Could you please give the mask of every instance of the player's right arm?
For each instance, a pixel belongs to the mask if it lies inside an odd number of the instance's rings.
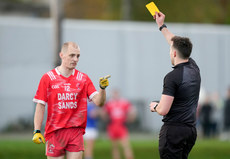
[[[45,105],[41,104],[42,103],[37,103],[34,117],[34,130],[41,130],[43,120],[45,111]]]
[[[170,32],[167,27],[163,27],[161,31],[164,36],[171,47],[172,42],[171,40],[175,35]],[[159,29],[162,25],[163,26],[165,19],[165,15],[161,12],[158,13],[157,11],[156,14],[154,17],[155,20],[156,18],[156,22],[158,26]]]
[[[39,144],[41,143],[45,143],[45,140],[42,134],[41,133],[41,129],[44,116],[45,111],[45,107],[47,100],[47,89],[49,85],[49,79],[50,79],[48,75],[46,74],[44,74],[41,79],[39,84],[38,89],[35,96],[33,100],[33,102],[37,103],[36,105],[34,117],[34,129],[32,141],[35,143]]]
[[[108,76],[102,77],[100,78],[99,83],[100,88],[99,93],[95,95],[92,99],[93,103],[98,106],[103,106],[105,104],[106,98],[106,93],[105,89],[109,84],[108,78],[112,77],[110,75],[106,75]]]
[[[33,137],[32,139],[34,143],[39,144],[41,143],[45,143],[45,140],[42,134],[41,133],[41,129],[44,116],[45,112],[45,105],[40,103],[37,103],[34,115],[34,130]]]
[[[33,142],[38,144],[43,143],[45,143],[45,139],[44,139],[43,135],[42,135],[40,130],[41,130],[43,120],[45,111],[45,105],[40,103],[37,103],[35,112],[34,117],[34,131],[32,140]]]

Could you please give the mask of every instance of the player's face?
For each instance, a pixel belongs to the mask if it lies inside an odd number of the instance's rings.
[[[67,52],[63,54],[62,58],[62,62],[66,68],[70,69],[74,69],[76,67],[80,57],[80,50],[71,46],[69,47]]]
[[[119,99],[120,95],[118,90],[113,90],[112,94],[112,98],[115,99]]]

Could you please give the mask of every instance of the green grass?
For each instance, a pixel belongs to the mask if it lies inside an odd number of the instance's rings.
[[[34,144],[31,140],[10,140],[0,139],[0,159],[46,159],[45,152],[45,144],[38,145]],[[198,140],[195,145],[189,156],[189,159],[230,159],[230,141],[226,142],[212,139],[214,140]],[[132,140],[131,142],[135,157],[135,159],[149,159],[153,158],[155,159],[159,159],[158,146],[158,142],[152,139],[148,140]],[[111,158],[111,146],[109,141],[104,139],[96,141],[95,154],[95,159],[107,159]]]
[[[230,142],[228,141],[210,140],[198,140],[192,150],[190,155],[189,159],[230,159]]]

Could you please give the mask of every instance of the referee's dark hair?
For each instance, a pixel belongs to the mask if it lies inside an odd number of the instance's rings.
[[[173,45],[172,46],[179,51],[179,56],[183,59],[188,59],[190,57],[192,50],[193,45],[192,44],[189,38],[185,37],[175,36],[171,39],[173,41]]]

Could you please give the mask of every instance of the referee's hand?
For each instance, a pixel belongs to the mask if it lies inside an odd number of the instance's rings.
[[[151,113],[152,112],[156,112],[155,108],[154,110],[155,106],[159,103],[155,102],[151,102],[149,105]]]
[[[165,16],[162,12],[157,13],[157,11],[154,18],[156,19],[156,23],[158,24],[158,27],[162,26],[164,24]]]

